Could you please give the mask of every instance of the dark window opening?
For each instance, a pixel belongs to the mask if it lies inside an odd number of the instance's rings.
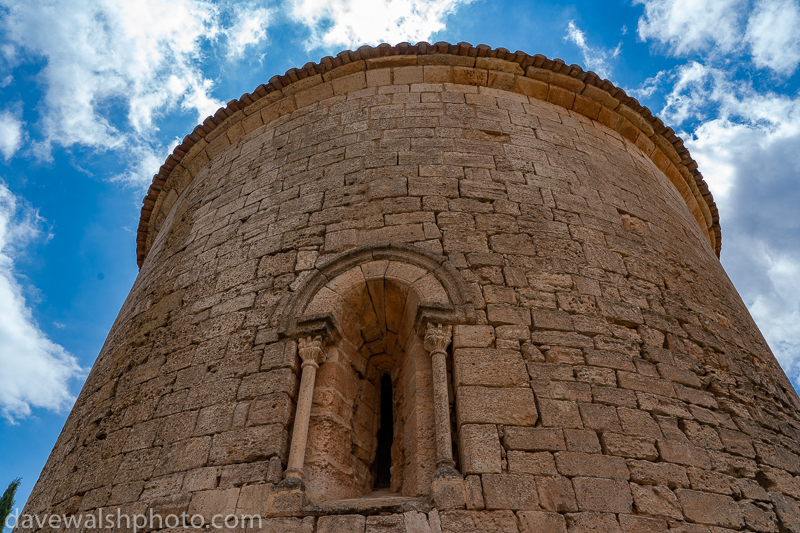
[[[391,484],[391,451],[394,431],[393,424],[393,409],[392,386],[391,379],[389,375],[384,374],[381,379],[380,406],[380,411],[379,428],[377,436],[378,443],[375,464],[375,489],[389,488]]]

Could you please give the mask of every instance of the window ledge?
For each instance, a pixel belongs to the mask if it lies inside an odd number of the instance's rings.
[[[383,513],[402,513],[412,511],[428,513],[433,507],[429,499],[417,497],[407,497],[392,493],[379,491],[359,498],[322,502],[303,507],[303,514],[308,516],[358,514],[367,516]]]

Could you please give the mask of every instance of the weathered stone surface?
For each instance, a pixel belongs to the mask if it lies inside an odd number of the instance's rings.
[[[616,513],[630,513],[633,500],[627,481],[609,479],[576,477],[572,480],[578,505],[579,511],[590,511]]]
[[[589,533],[594,532],[621,533],[622,531],[615,515],[611,514],[592,512],[581,512],[581,513],[566,514],[566,519],[569,533]]]
[[[662,519],[633,515],[620,515],[619,520],[621,528],[624,533],[666,533],[668,529],[667,523]]]
[[[539,509],[535,476],[523,474],[487,474],[482,477],[485,504],[487,509]]]
[[[522,427],[509,426],[505,428],[503,441],[506,448],[514,450],[541,451],[561,451],[566,450],[562,429]]]
[[[650,515],[660,516],[679,520],[683,519],[683,514],[677,498],[673,492],[665,486],[661,485],[638,485],[632,482],[630,486],[633,497],[636,510],[640,513]]]
[[[460,432],[460,442],[463,460],[463,470],[466,474],[501,473],[501,449],[496,426],[492,425],[484,425],[468,424],[461,427]]]
[[[566,512],[577,512],[578,508],[572,484],[568,478],[556,475],[549,477],[537,477],[536,481],[538,490],[540,506],[544,509],[549,511]]]
[[[571,477],[577,476],[600,477],[614,479],[628,480],[631,477],[626,464],[623,458],[593,454],[569,452],[557,452],[555,456],[557,468],[560,474]]]
[[[272,488],[272,484],[266,484],[262,485],[250,485],[242,488],[239,494],[239,498],[237,503],[236,510],[237,514],[266,516],[268,510],[267,507],[268,498]]]
[[[404,517],[401,513],[400,515],[372,516],[367,517],[366,522],[366,533],[405,533],[406,529],[405,526]]]
[[[519,533],[516,517],[512,511],[487,511],[483,512],[473,511],[445,511],[440,514],[442,533],[480,533],[488,531],[503,533]]]
[[[685,468],[681,466],[667,463],[655,463],[647,461],[637,460],[631,460],[627,462],[630,473],[630,478],[634,483],[655,485],[660,484],[665,484],[669,487],[674,489],[679,487],[686,488],[690,486],[689,480]]]
[[[317,533],[352,533],[364,532],[366,525],[366,517],[361,515],[339,515],[337,516],[322,516],[317,521]]]
[[[240,491],[237,487],[232,489],[201,491],[193,494],[189,508],[189,514],[192,515],[198,514],[204,517],[206,521],[210,521],[214,515],[220,515],[224,516],[232,514],[236,512]]]
[[[512,473],[525,473],[537,475],[557,475],[555,463],[552,454],[548,452],[536,452],[532,453],[517,451],[507,451],[508,471]]]
[[[235,463],[244,463],[267,458],[271,455],[280,455],[285,454],[287,437],[285,429],[279,425],[271,425],[226,432],[215,436],[209,455],[209,464],[220,465]]]
[[[683,489],[676,489],[675,492],[687,519],[693,522],[737,529],[744,525],[744,517],[740,508],[732,498],[725,496]]]
[[[522,511],[518,513],[520,525],[520,533],[536,533],[545,531],[549,533],[567,533],[566,521],[563,515],[557,513],[530,511]]]
[[[502,388],[470,387],[464,386],[459,388],[457,395],[457,411],[459,419],[459,424],[475,423],[480,424],[495,423],[524,426],[533,426],[539,418],[533,396],[533,391],[529,388]]]
[[[508,350],[497,350],[486,348],[460,348],[453,352],[454,378],[456,387],[468,385],[499,387],[525,387],[528,383],[528,374],[520,352]]]

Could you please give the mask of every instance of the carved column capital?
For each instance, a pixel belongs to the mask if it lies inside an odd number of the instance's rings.
[[[324,358],[323,344],[322,337],[318,335],[314,337],[309,336],[298,339],[298,350],[302,363],[301,367],[312,366],[316,368],[323,362]]]
[[[452,335],[452,326],[444,326],[440,324],[434,324],[430,322],[427,324],[424,342],[424,348],[433,355],[436,353],[445,353],[447,348],[451,341]]]

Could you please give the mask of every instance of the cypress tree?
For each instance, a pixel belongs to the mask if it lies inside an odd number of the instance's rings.
[[[20,484],[22,478],[17,478],[11,482],[1,498],[0,496],[0,532],[5,528],[5,523],[13,508],[14,502],[15,504],[14,498],[16,491]]]

